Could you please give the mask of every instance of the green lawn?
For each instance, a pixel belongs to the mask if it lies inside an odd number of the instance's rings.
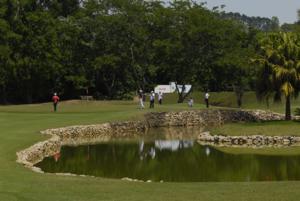
[[[245,92],[242,101],[242,108],[247,109],[257,109],[270,110],[275,112],[284,113],[285,109],[284,104],[284,98],[283,98],[281,103],[274,103],[271,99],[270,102],[269,107],[267,107],[266,102],[258,102],[256,98],[255,92]],[[210,103],[214,105],[214,106],[225,107],[235,108],[237,107],[237,103],[235,93],[231,92],[210,92]],[[194,92],[189,96],[193,98],[195,103],[198,104],[204,104],[204,93],[202,92]],[[165,94],[164,97],[164,102],[168,104],[175,104],[177,100],[177,94],[175,93],[173,94]],[[296,99],[292,99],[292,112],[295,112],[294,111],[297,107],[300,108],[300,98]]]
[[[300,194],[300,182],[263,182],[241,183],[228,182],[224,183],[137,183],[111,179],[85,177],[55,176],[57,175],[35,173],[15,162],[16,158],[16,152],[28,147],[37,142],[46,139],[38,133],[43,129],[79,124],[88,124],[141,118],[143,114],[150,111],[149,109],[141,110],[137,109],[137,105],[132,102],[122,102],[118,101],[108,102],[90,102],[71,101],[60,104],[59,112],[55,114],[51,112],[51,104],[24,105],[16,106],[0,106],[0,200],[7,201],[21,200],[52,201],[90,201],[94,200],[113,201],[138,201],[142,200],[159,201],[208,200],[253,201],[259,200],[270,201],[299,200]],[[163,111],[188,109],[186,104],[168,104],[151,111]],[[204,108],[202,104],[196,104],[194,109]]]
[[[285,135],[300,136],[300,122],[296,121],[272,121],[270,122],[246,123],[232,123],[226,124],[222,126],[211,130],[211,134],[216,135],[228,135],[235,136],[256,135],[268,135],[272,136],[277,135],[281,136]]]

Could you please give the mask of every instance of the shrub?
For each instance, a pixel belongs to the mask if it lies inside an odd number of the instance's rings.
[[[296,116],[297,115],[300,115],[300,108],[296,108],[294,112]]]

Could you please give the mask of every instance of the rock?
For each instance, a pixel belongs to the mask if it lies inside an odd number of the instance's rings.
[[[130,178],[126,177],[125,177],[120,180],[127,181],[134,181]]]
[[[245,136],[212,136],[207,132],[204,134],[199,136],[198,141],[201,145],[225,146],[238,147],[260,147],[281,146],[289,146],[293,144],[296,144],[300,142],[300,137],[286,136],[265,136],[261,135]]]

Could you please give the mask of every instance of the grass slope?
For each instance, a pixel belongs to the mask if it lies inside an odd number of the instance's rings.
[[[300,194],[300,182],[269,182],[235,183],[228,182],[222,183],[135,183],[112,179],[62,176],[35,173],[16,163],[16,152],[44,139],[39,133],[39,131],[49,128],[65,126],[77,124],[88,124],[129,119],[137,119],[141,118],[142,114],[149,111],[148,109],[142,110],[138,110],[136,104],[129,102],[83,102],[73,101],[61,103],[58,114],[51,113],[51,104],[26,105],[14,106],[0,106],[0,201],[12,201],[19,200],[24,201],[28,200],[32,201],[101,201],[141,201],[139,200],[160,201],[207,200],[211,201],[220,200],[240,201],[269,200],[279,201],[292,200],[299,200]],[[170,104],[155,109],[155,111],[162,111],[187,109],[186,104],[176,105]],[[194,109],[204,108],[199,103]]]
[[[243,103],[242,108],[253,109],[259,109],[270,110],[276,112],[284,113],[285,110],[284,105],[284,99],[282,99],[282,103],[274,103],[271,99],[270,102],[269,107],[267,107],[265,102],[258,102],[256,98],[255,92],[245,92],[243,97],[242,102]],[[232,92],[210,92],[210,103],[214,105],[214,106],[227,107],[237,107],[237,103],[235,94]],[[194,98],[195,103],[201,104],[205,104],[204,101],[204,93],[202,92],[194,92],[189,96]],[[177,99],[177,94],[168,94],[167,96],[166,94],[164,101],[169,104],[173,104],[176,103]],[[300,98],[296,99],[292,99],[292,112],[296,109],[294,108],[300,107]]]

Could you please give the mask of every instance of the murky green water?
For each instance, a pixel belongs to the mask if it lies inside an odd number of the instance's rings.
[[[117,141],[102,144],[81,146],[73,147],[69,146],[63,147],[60,153],[46,159],[37,165],[39,167],[46,172],[57,173],[69,173],[89,175],[111,178],[122,178],[127,177],[146,181],[146,180],[170,182],[220,181],[271,181],[294,180],[300,180],[300,155],[288,155],[282,156],[278,155],[236,154],[230,154],[222,152],[212,147],[199,145],[195,140],[169,139],[164,138],[155,140],[151,139],[141,139],[123,142]]]

